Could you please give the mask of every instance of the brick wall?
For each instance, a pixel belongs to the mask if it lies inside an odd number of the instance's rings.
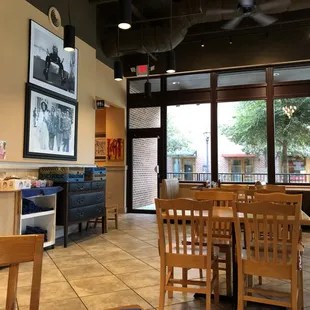
[[[154,198],[156,198],[158,193],[157,186],[157,175],[154,170],[154,169],[157,164],[157,154],[158,150],[157,145],[157,138],[142,138],[138,139],[133,139],[133,209],[154,204]]]

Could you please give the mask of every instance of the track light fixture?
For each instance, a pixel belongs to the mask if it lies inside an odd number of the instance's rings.
[[[169,73],[174,73],[176,72],[176,68],[175,53],[172,46],[172,10],[172,6],[173,0],[171,0],[170,3],[170,46],[171,50],[167,53],[167,67],[166,72]]]
[[[118,26],[120,29],[127,30],[131,28],[132,16],[132,0],[119,0],[119,22]]]
[[[204,48],[205,47],[204,40],[201,40],[201,47]]]
[[[176,71],[176,67],[175,54],[174,50],[172,50],[167,53],[167,67],[166,72],[172,74],[170,73],[175,73]]]
[[[119,30],[117,27],[117,53],[118,59],[114,61],[114,80],[117,81],[122,81],[123,79],[123,68],[122,63],[119,57],[120,57],[119,48]]]
[[[123,68],[121,60],[117,59],[119,60],[115,60],[114,65],[114,80],[117,81],[122,81],[123,79]]]
[[[145,93],[144,91],[145,98],[151,99],[152,91],[152,86],[150,82],[149,81],[150,66],[149,55],[148,56],[148,60],[147,71],[148,69],[147,74],[147,81],[145,82],[144,89]]]
[[[233,43],[232,37],[229,37],[229,44],[232,45]]]
[[[71,23],[71,17],[70,4],[70,0],[68,0],[68,8],[69,24],[65,26],[64,27],[64,43],[63,47],[65,51],[69,52],[73,52],[75,49],[75,28]]]

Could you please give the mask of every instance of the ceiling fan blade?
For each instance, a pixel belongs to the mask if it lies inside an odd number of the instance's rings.
[[[240,0],[239,2],[241,6],[247,7],[251,7],[254,6],[255,1],[253,0]]]
[[[231,30],[237,27],[240,23],[244,17],[243,15],[238,17],[237,17],[228,22],[222,26],[222,29],[229,30]]]
[[[267,26],[272,24],[277,21],[277,19],[271,16],[264,14],[260,12],[258,12],[250,16],[258,23],[263,26]]]
[[[232,14],[236,13],[236,10],[234,9],[208,9],[207,11],[206,9],[206,14],[211,15],[221,15]]]
[[[275,0],[273,1],[272,1],[260,4],[259,6],[258,4],[258,9],[261,11],[267,11],[275,9],[282,8],[286,6],[287,8],[291,3],[291,1],[289,0]]]

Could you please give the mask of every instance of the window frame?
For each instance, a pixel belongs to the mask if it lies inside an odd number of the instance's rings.
[[[208,70],[196,72],[197,74],[206,73],[210,73],[210,88],[202,89],[198,89],[167,91],[167,75],[161,76],[161,91],[156,93],[152,93],[152,99],[144,98],[144,94],[127,94],[128,109],[134,107],[161,106],[161,117],[162,149],[163,153],[162,156],[163,168],[161,178],[166,178],[167,174],[167,168],[165,164],[167,157],[167,139],[166,135],[167,119],[167,106],[171,105],[175,105],[207,103],[211,103],[211,167],[212,181],[217,181],[218,177],[218,165],[217,161],[218,155],[218,136],[217,119],[218,115],[217,106],[218,102],[227,102],[253,100],[266,100],[267,110],[267,172],[269,184],[294,185],[310,185],[310,183],[276,183],[275,172],[275,168],[274,125],[274,99],[285,98],[310,97],[310,80],[276,82],[275,84],[273,73],[278,68],[292,67],[292,64],[247,67],[230,70]],[[266,82],[261,84],[251,84],[236,86],[217,87],[218,74],[223,72],[254,71],[255,69],[260,70],[264,69],[266,74]],[[297,68],[304,66],[309,66],[310,62],[303,62],[293,64]],[[189,75],[194,73],[177,74],[175,75]],[[127,89],[131,79],[127,79]],[[253,183],[242,182],[242,184],[251,184]]]

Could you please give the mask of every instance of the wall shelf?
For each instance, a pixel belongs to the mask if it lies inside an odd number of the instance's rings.
[[[49,210],[51,211],[46,211],[34,213],[29,214],[21,215],[21,220],[26,219],[38,217],[51,215],[55,214],[55,210]]]

